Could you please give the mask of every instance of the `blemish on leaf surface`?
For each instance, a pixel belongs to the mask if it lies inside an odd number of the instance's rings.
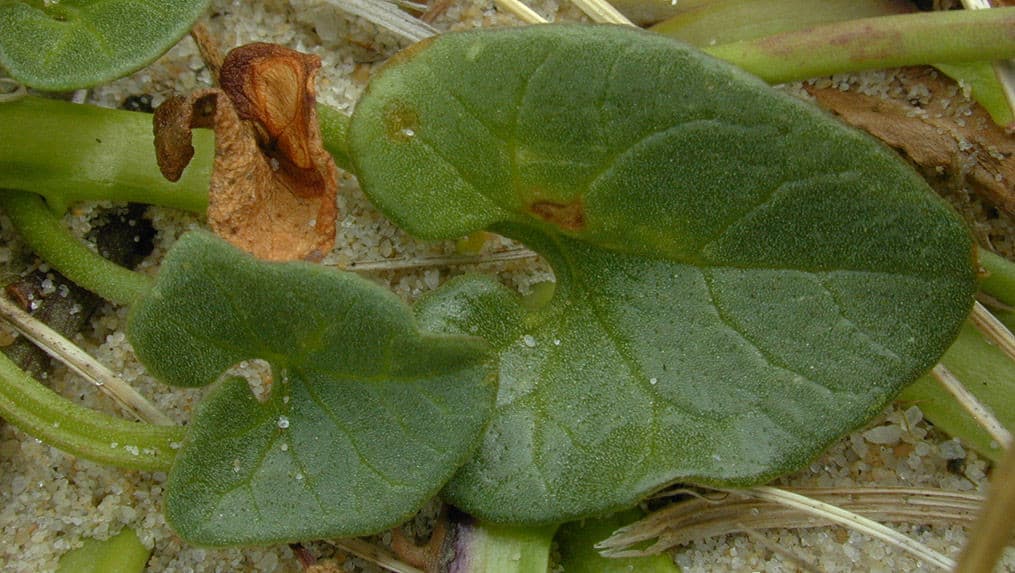
[[[419,120],[418,113],[415,107],[401,100],[395,100],[385,107],[383,114],[383,120],[386,134],[390,140],[404,143],[410,141],[418,129],[419,125]]]
[[[585,226],[584,205],[579,197],[573,202],[564,204],[550,201],[539,201],[529,205],[529,211],[534,215],[564,230],[571,231],[581,231]]]

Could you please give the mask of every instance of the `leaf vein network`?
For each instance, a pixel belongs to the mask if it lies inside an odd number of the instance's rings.
[[[408,484],[389,476],[374,465],[365,455],[359,445],[353,433],[330,408],[309,384],[305,384],[305,389],[313,404],[317,406],[332,423],[338,431],[342,433],[348,441],[350,446],[362,465],[368,469],[383,481],[395,488],[406,488]]]
[[[715,311],[717,319],[741,339],[757,351],[762,358],[772,367],[782,370],[803,380],[826,392],[834,393],[832,389],[807,375],[796,371],[744,333],[736,321],[728,312],[724,310],[719,302],[719,296],[714,284],[714,278],[709,269],[701,269],[702,275],[707,288],[711,304]]]

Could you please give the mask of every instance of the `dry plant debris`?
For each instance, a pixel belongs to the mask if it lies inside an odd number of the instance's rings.
[[[210,127],[216,132],[215,155],[209,198],[208,223],[214,232],[236,246],[260,258],[270,260],[319,260],[333,248],[337,215],[336,201],[338,172],[333,160],[323,146],[316,118],[314,80],[321,59],[272,44],[254,43],[231,50],[221,65],[220,88],[198,90],[186,98],[174,96],[157,109],[155,117],[155,143],[161,172],[171,181],[177,180],[195,152],[190,140],[192,128]]]
[[[704,495],[692,490],[676,490],[692,496],[667,506],[620,530],[597,546],[609,556],[624,557],[651,555],[702,539],[753,530],[784,528],[809,528],[829,525],[830,520],[770,501],[719,494]],[[983,499],[977,495],[927,488],[885,487],[852,488],[801,488],[788,490],[835,505],[844,510],[882,522],[914,522],[930,524],[971,524]]]
[[[883,97],[852,90],[845,92],[834,85],[826,87],[806,86],[821,106],[839,115],[844,121],[867,131],[901,152],[932,178],[948,177],[957,183],[967,186],[987,201],[1010,215],[1015,215],[1015,138],[990,120],[988,113],[976,104],[960,110],[959,87],[930,68],[908,68],[897,71],[896,78],[902,89],[892,90]]]

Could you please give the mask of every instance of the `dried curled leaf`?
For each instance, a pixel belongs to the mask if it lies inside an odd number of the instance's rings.
[[[209,198],[208,219],[211,228],[218,236],[264,260],[320,259],[333,246],[336,220],[337,168],[322,144],[315,111],[314,77],[320,65],[319,58],[269,44],[252,44],[232,50],[224,61],[220,77],[222,88],[196,91],[187,98],[174,97],[160,106],[155,115],[155,142],[160,169],[169,180],[177,180],[194,153],[190,137],[192,128],[211,127],[216,131],[216,150]]]

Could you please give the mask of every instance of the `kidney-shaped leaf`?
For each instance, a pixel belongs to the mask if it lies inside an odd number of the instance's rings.
[[[16,0],[0,1],[0,65],[5,66],[12,76],[29,86],[46,90],[66,90],[92,86],[126,75],[153,61],[183,36],[207,7],[209,0],[65,0],[51,2]]]
[[[419,306],[424,324],[451,332],[482,333],[502,354],[497,411],[478,454],[447,487],[453,503],[484,519],[516,523],[561,521],[626,506],[673,479],[716,484],[752,484],[801,466],[837,437],[864,422],[943,353],[970,307],[975,286],[972,239],[952,211],[892,152],[804,103],[779,94],[746,74],[666,38],[612,26],[540,26],[528,28],[443,35],[400,55],[373,80],[351,119],[350,148],[362,187],[383,211],[410,231],[426,237],[454,237],[484,226],[523,241],[549,259],[557,275],[558,289],[548,305],[529,314],[507,291],[482,279],[461,279]]]
[[[132,310],[128,335],[142,361],[162,381],[193,387],[215,381],[229,366],[258,357],[272,364],[274,381],[267,402],[259,403],[243,380],[229,379],[214,389],[199,407],[185,443],[170,474],[166,496],[166,517],[184,539],[206,545],[268,543],[369,534],[385,529],[407,518],[433,496],[475,448],[494,406],[496,365],[482,340],[459,336],[437,336],[419,333],[408,307],[387,291],[359,277],[301,263],[261,262],[206,234],[189,234],[169,253],[154,289]]]

